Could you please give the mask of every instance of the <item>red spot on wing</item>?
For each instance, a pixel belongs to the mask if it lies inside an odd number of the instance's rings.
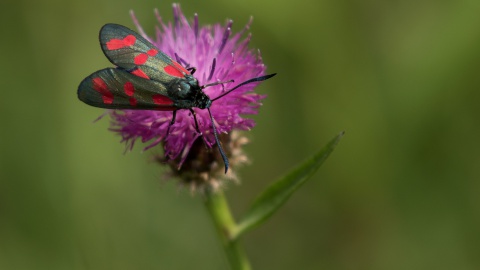
[[[97,77],[92,79],[94,91],[95,90],[101,93],[102,93],[106,91],[108,92],[108,87],[104,80],[103,79],[99,77]]]
[[[157,105],[164,105],[162,106],[169,105],[173,105],[173,101],[167,97],[163,95],[157,94],[156,95],[152,95],[153,102]]]
[[[131,106],[136,106],[137,104],[137,99],[136,99],[132,97],[133,98],[129,98],[129,102]]]
[[[176,77],[184,77],[184,74],[178,69],[173,66],[169,65],[164,68],[164,70],[165,72],[170,75]]]
[[[113,102],[113,95],[104,95],[106,96],[102,96],[103,102],[106,104],[112,104]]]
[[[190,74],[185,68],[178,63],[174,61],[172,61],[172,64],[174,65],[169,65],[164,68],[164,71],[168,74],[172,76],[179,77],[184,77],[186,73],[187,74]]]
[[[173,62],[173,63],[177,69],[178,69],[184,73],[189,74],[190,74],[183,66],[178,63],[174,61]]]
[[[140,69],[138,68],[136,69],[130,73],[133,74],[139,77],[147,79],[150,79],[147,74],[146,74]]]
[[[151,50],[147,51],[147,54],[150,56],[154,56],[158,54],[158,50],[154,49],[149,49]]]
[[[127,36],[123,39],[123,40],[126,46],[130,46],[134,45],[136,41],[136,37],[133,35],[129,35]]]
[[[129,96],[133,96],[134,92],[134,86],[131,82],[127,81],[124,85],[124,90],[125,94]]]
[[[93,85],[93,89],[101,94],[104,104],[112,104],[114,96],[113,95],[109,90],[107,85],[103,79],[99,77],[97,77],[92,79]]]
[[[146,52],[148,53],[142,53],[138,55],[134,58],[134,63],[137,65],[142,65],[147,61],[149,56],[153,56],[152,57],[158,54],[158,51],[155,49],[151,49]]]
[[[124,43],[123,40],[115,39],[109,40],[106,44],[108,50],[114,50],[119,49],[124,47]]]
[[[144,53],[142,53],[138,55],[134,58],[134,63],[137,65],[143,65],[148,59],[148,55]]]
[[[107,49],[110,50],[115,50],[130,46],[134,45],[136,40],[136,37],[132,35],[128,35],[123,39],[112,39],[106,43]]]

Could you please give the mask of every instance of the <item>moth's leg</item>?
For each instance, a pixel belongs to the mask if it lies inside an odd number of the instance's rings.
[[[165,141],[169,135],[169,132],[171,127],[175,122],[176,118],[176,114],[177,110],[175,110],[173,111],[173,115],[172,119],[169,124],[167,130],[165,138]]]
[[[199,129],[199,127],[195,111],[191,108],[189,108],[189,109],[193,116],[195,124],[195,128],[197,132],[201,135],[202,135],[202,133]]]

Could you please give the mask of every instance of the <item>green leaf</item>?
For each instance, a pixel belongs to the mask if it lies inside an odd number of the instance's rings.
[[[237,238],[242,234],[266,221],[270,216],[284,204],[295,191],[311,177],[328,157],[344,134],[344,131],[334,138],[322,149],[312,157],[306,160],[283,177],[271,184],[254,202],[238,225],[234,237]]]

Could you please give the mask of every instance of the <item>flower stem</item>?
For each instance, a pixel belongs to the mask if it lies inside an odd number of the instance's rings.
[[[223,247],[227,256],[228,261],[232,270],[251,270],[250,264],[241,244],[239,243],[239,239],[232,238],[232,236],[236,235],[237,226],[234,220],[223,192],[217,192],[207,191],[205,195],[205,204],[215,225],[216,230],[218,234]]]

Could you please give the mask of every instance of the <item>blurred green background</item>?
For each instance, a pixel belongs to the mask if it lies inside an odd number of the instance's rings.
[[[316,175],[268,223],[244,237],[244,243],[255,269],[480,269],[480,39],[480,1],[408,1],[348,0],[260,1],[250,0],[221,2],[207,1],[181,1],[183,11],[190,19],[196,11],[202,24],[223,23],[227,17],[235,20],[234,31],[241,30],[250,15],[254,15],[252,48],[260,48],[269,71],[280,75],[259,86],[258,91],[269,95],[256,119],[258,125],[250,134],[253,141],[246,150],[254,162],[241,170],[242,185],[229,187],[227,194],[234,212],[239,216],[258,193],[270,182],[326,144],[336,134],[345,129],[346,134],[333,154]],[[171,2],[154,0],[60,1],[4,0],[0,5],[1,34],[0,163],[0,269],[226,269],[227,265],[213,228],[199,196],[192,196],[173,182],[161,180],[164,169],[149,161],[155,150],[141,154],[141,144],[126,156],[119,137],[106,130],[110,121],[91,122],[103,112],[77,101],[76,94],[78,83],[91,72],[110,65],[102,53],[97,40],[98,31],[103,24],[113,22],[133,27],[128,11],[133,8],[147,33],[153,34],[155,22],[153,8],[158,8],[166,22],[172,19]]]

